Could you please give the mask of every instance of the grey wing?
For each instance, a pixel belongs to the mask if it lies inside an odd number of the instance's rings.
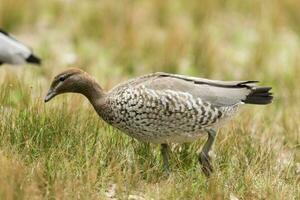
[[[213,105],[218,106],[227,106],[236,104],[245,101],[247,97],[252,91],[255,86],[254,84],[258,81],[221,81],[205,79],[180,75],[170,74],[158,72],[160,73],[151,74],[153,75],[142,81],[137,82],[137,86],[141,84],[150,89],[157,90],[169,90],[188,93],[192,95],[193,97],[203,99],[201,100],[207,101]]]

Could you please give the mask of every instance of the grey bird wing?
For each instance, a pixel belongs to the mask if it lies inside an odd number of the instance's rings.
[[[248,95],[252,92],[252,88],[254,88],[257,81],[220,81],[179,75],[158,72],[153,74],[144,76],[130,82],[130,84],[136,87],[142,85],[149,89],[156,90],[170,90],[174,91],[187,93],[191,94],[195,98],[199,98],[212,104],[216,106],[227,106],[236,104],[246,100]]]

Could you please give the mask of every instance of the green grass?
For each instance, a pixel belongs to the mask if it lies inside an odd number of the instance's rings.
[[[133,195],[148,199],[228,199],[234,196],[240,199],[300,199],[300,108],[300,81],[298,77],[300,73],[300,18],[297,0],[240,2],[235,0],[221,1],[199,1],[193,0],[188,4],[183,1],[74,1],[0,0],[0,26],[12,32],[21,40],[33,47],[34,51],[44,59],[44,67],[24,66],[20,67],[4,66],[0,68],[0,199],[127,199]],[[208,180],[202,173],[196,157],[207,137],[190,144],[172,145],[171,164],[172,174],[167,178],[162,171],[159,146],[141,143],[112,128],[99,119],[93,109],[83,97],[73,94],[60,96],[45,105],[43,100],[53,76],[69,66],[78,66],[93,74],[102,86],[107,89],[128,78],[155,71],[165,71],[223,80],[260,80],[262,85],[272,85],[275,98],[273,104],[266,106],[245,106],[238,115],[219,130],[213,152],[215,173]]]

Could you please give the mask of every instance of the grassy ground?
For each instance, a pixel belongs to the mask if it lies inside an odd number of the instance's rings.
[[[92,1],[58,0],[50,1],[0,0],[0,26],[11,32],[21,40],[33,47],[34,51],[43,58],[44,64],[41,68],[30,66],[14,67],[6,65],[0,68],[0,199],[233,199],[300,199],[300,78],[300,23],[299,4],[297,0],[239,1],[235,0],[219,1],[146,1]],[[43,99],[53,76],[69,66],[79,66],[95,76],[104,88],[108,89],[121,81],[131,77],[155,71],[173,72],[216,79],[261,80],[262,84],[273,86],[275,97],[273,104],[266,106],[245,106],[237,116],[220,130],[213,152],[215,172],[209,180],[204,177],[197,162],[196,155],[206,138],[192,144],[173,145],[171,159],[172,175],[168,178],[162,173],[159,146],[139,143],[101,121],[84,98],[77,95],[63,95],[45,105]]]

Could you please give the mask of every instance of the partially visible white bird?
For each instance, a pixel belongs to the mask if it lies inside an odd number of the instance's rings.
[[[18,41],[6,32],[1,29],[0,30],[0,65],[4,63],[15,65],[19,65],[27,63],[31,63],[34,64],[39,65],[42,63],[41,62],[40,58],[39,58],[33,54],[31,49],[20,42]]]

